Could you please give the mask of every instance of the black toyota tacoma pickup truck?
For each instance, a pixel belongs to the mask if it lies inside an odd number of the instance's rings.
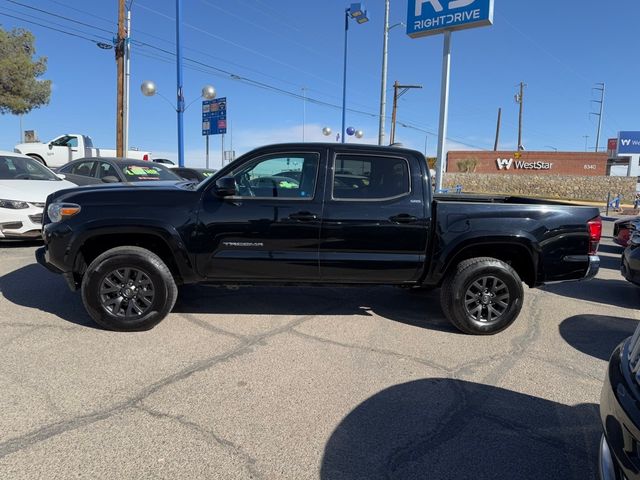
[[[267,146],[246,154],[198,185],[192,183],[91,186],[53,193],[46,202],[43,232],[45,245],[36,254],[39,263],[62,275],[73,290],[80,289],[86,310],[100,325],[113,330],[141,330],[151,328],[169,314],[176,300],[179,285],[198,283],[222,284],[391,285],[409,288],[441,287],[442,311],[457,329],[470,334],[494,334],[506,328],[517,318],[523,304],[523,281],[532,288],[550,282],[591,278],[599,269],[597,251],[602,225],[598,209],[545,202],[525,198],[474,196],[433,196],[429,171],[423,154],[402,148],[355,145],[302,143]]]

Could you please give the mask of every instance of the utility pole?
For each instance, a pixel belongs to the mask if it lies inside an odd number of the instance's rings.
[[[524,89],[527,85],[523,82],[520,82],[519,87],[519,93],[517,93],[515,97],[515,101],[519,104],[519,115],[518,138],[518,150],[524,150],[524,147],[522,143],[522,129],[523,117],[524,95]]]
[[[501,114],[502,110],[500,107],[498,110],[497,123],[495,139],[494,147],[494,151],[498,150],[499,139],[501,124]]]
[[[379,129],[378,145],[382,146],[384,144],[385,128],[386,104],[387,73],[388,51],[389,25],[390,0],[385,0],[384,34],[383,37],[383,53],[382,72],[381,91],[380,106]]]
[[[115,49],[117,76],[117,96],[116,119],[116,155],[119,157],[124,157],[123,142],[124,118],[124,76],[124,71],[125,63],[124,61],[126,37],[125,26],[125,0],[118,0],[119,4],[118,17],[118,26],[117,39]]]
[[[601,92],[600,100],[592,100],[593,103],[597,103],[600,105],[598,113],[591,112],[591,115],[595,115],[598,116],[598,124],[597,128],[596,141],[595,152],[599,152],[599,145],[601,133],[603,114],[604,105],[605,97],[605,83],[597,83],[593,90]]]
[[[396,122],[397,118],[397,107],[398,99],[403,95],[410,89],[419,89],[424,88],[420,85],[400,85],[397,79],[394,83],[394,96],[392,116],[392,121],[390,143],[391,144],[395,143]]]
[[[126,14],[126,34],[124,50],[125,62],[124,93],[124,99],[123,103],[124,107],[123,118],[123,155],[124,157],[128,156],[129,148],[129,137],[130,97],[130,70],[131,48],[130,38],[131,34],[131,15],[130,4]]]

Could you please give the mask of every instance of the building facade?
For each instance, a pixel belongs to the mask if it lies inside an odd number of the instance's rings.
[[[449,151],[447,159],[446,173],[469,173],[507,175],[550,175],[573,176],[604,176],[608,175],[607,166],[609,156],[607,152],[594,153],[584,152],[536,152],[521,151],[517,152],[509,151]]]

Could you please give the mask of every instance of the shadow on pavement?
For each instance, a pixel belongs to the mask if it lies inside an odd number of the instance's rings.
[[[438,290],[410,294],[408,290],[390,287],[299,287],[251,286],[241,287],[237,290],[229,290],[223,287],[210,287],[199,285],[182,287],[174,311],[181,313],[280,315],[353,315],[370,316],[377,315],[389,320],[426,329],[459,333],[445,318],[440,307]]]
[[[8,240],[4,239],[0,241],[0,249],[24,248],[35,247],[39,247],[43,245],[42,240]]]
[[[620,272],[621,262],[621,256],[600,255],[600,269],[608,269]]]
[[[605,253],[609,253],[621,255],[624,250],[624,248],[618,245],[600,244],[598,248],[598,252]]]
[[[83,307],[80,295],[70,291],[62,277],[48,271],[43,267],[37,264],[30,264],[0,277],[0,292],[5,299],[14,304],[36,309],[50,313],[70,322],[79,325],[99,329],[101,328],[90,318]]]
[[[571,282],[542,286],[541,290],[562,296],[625,308],[634,309],[640,308],[640,288],[639,288],[623,279],[619,280],[604,279],[597,277],[587,282]]]
[[[495,387],[451,379],[424,379],[394,386],[380,392],[359,405],[341,421],[326,444],[321,469],[321,480],[434,479],[546,479],[557,478],[581,480],[597,478],[598,445],[601,427],[596,403],[569,406]]]
[[[441,310],[437,291],[413,294],[405,290],[387,287],[349,288],[325,287],[243,287],[237,290],[194,285],[181,287],[176,305],[172,311],[179,313],[268,315],[354,315],[371,316],[375,314],[392,321],[427,329],[459,333],[446,319]],[[79,293],[70,291],[62,277],[51,273],[37,264],[30,264],[0,277],[0,291],[6,300],[15,304],[48,312],[72,323],[100,329],[85,312]]]
[[[574,348],[586,354],[602,360],[608,360],[615,347],[626,338],[632,335],[639,321],[632,319],[598,315],[577,315],[566,319],[560,324],[559,329],[560,334],[565,341]]]

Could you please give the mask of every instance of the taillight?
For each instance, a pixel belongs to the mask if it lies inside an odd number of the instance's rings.
[[[600,216],[599,216],[587,222],[589,233],[589,255],[593,255],[597,254],[599,243],[601,239],[602,233],[602,220]]]
[[[150,159],[149,160],[149,156],[150,155],[146,154],[143,156],[143,160],[145,161],[149,161]]]

